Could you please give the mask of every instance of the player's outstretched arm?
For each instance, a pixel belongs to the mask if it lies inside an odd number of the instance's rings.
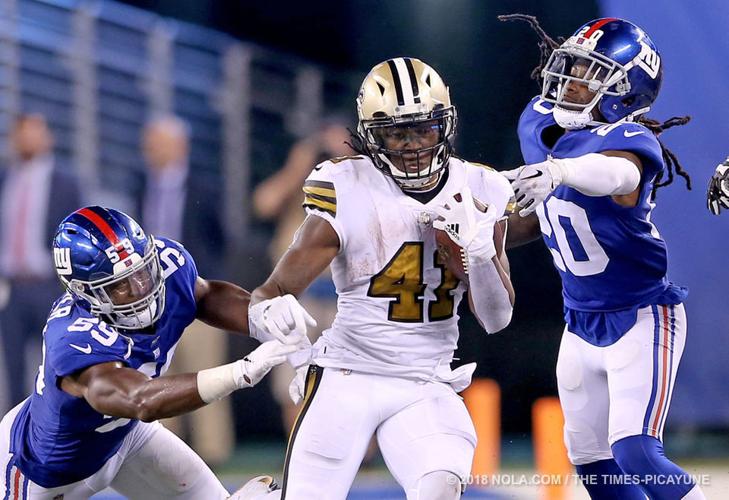
[[[541,235],[538,218],[534,212],[537,206],[560,184],[570,186],[588,196],[611,196],[615,202],[623,206],[631,207],[637,204],[640,193],[640,179],[642,171],[642,164],[638,156],[626,151],[604,151],[600,153],[592,153],[575,158],[555,160],[551,159],[538,164],[524,166],[502,173],[511,181],[520,210],[518,214],[509,215],[506,249],[517,247],[538,239]]]
[[[218,329],[249,334],[248,309],[250,301],[250,292],[230,282],[213,280],[208,280],[198,277],[195,284],[195,298],[197,307],[196,318]]]
[[[639,196],[642,171],[642,163],[638,156],[630,152],[609,150],[598,153],[591,153],[573,158],[550,158],[543,162],[527,165],[511,170],[501,172],[511,183],[519,209],[519,215],[525,217],[533,212],[558,186],[563,185],[571,187],[585,195],[593,197],[612,196],[616,203],[626,206],[635,206]]]
[[[264,343],[244,358],[233,363],[191,373],[151,378],[136,370],[125,366],[120,362],[107,362],[91,366],[75,374],[61,378],[61,389],[75,397],[83,397],[97,412],[114,417],[136,419],[149,422],[187,413],[228,395],[235,390],[254,386],[275,366],[285,361],[287,355],[295,351],[296,347],[273,341]]]
[[[296,233],[293,243],[280,259],[269,278],[251,293],[251,304],[249,312],[251,327],[251,335],[261,340],[267,340],[273,337],[286,342],[289,334],[295,331],[302,335],[306,322],[312,326],[313,320],[298,303],[295,298],[309,286],[333,260],[339,251],[340,243],[336,232],[329,222],[318,216],[309,215]]]

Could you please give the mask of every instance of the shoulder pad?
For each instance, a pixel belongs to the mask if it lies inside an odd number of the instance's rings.
[[[345,156],[328,160],[321,163],[314,168],[305,181],[302,189],[305,196],[303,206],[307,209],[317,210],[335,217],[337,210],[337,178],[341,178],[351,168],[354,161],[366,159],[366,156]]]

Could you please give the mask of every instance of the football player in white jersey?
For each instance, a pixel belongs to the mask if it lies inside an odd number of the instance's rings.
[[[512,315],[513,295],[505,257],[497,254],[493,228],[513,194],[508,182],[495,171],[451,156],[457,114],[443,80],[430,66],[413,58],[395,58],[376,65],[365,78],[357,99],[359,122],[354,147],[361,155],[334,159],[318,165],[304,183],[305,205],[308,216],[268,280],[253,292],[249,318],[258,338],[274,338],[311,319],[294,298],[330,263],[338,295],[338,312],[334,322],[311,349],[303,407],[292,433],[285,463],[282,498],[327,500],[345,499],[368,444],[374,434],[390,471],[411,499],[451,500],[459,497],[471,467],[476,438],[473,425],[458,392],[467,387],[476,364],[450,369],[458,338],[457,309],[464,292],[468,291],[471,310],[490,334],[507,327]],[[436,229],[442,229],[463,251],[467,282],[458,281],[451,269],[438,260]]]

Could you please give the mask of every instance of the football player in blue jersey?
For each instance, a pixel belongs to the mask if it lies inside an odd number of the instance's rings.
[[[688,118],[675,118],[663,124],[644,118],[659,93],[662,76],[661,57],[649,36],[636,25],[618,18],[597,19],[584,25],[560,45],[545,35],[532,17],[517,15],[502,18],[530,20],[542,37],[541,94],[528,103],[519,120],[518,131],[525,166],[504,173],[513,185],[520,213],[510,216],[507,246],[514,247],[543,236],[562,279],[566,326],[561,343],[557,368],[558,389],[565,419],[565,440],[569,456],[593,499],[655,499],[705,498],[700,489],[686,472],[664,456],[662,433],[686,336],[686,319],[683,304],[687,290],[668,282],[666,246],[650,218],[656,189],[673,181],[674,172],[690,180],[676,159],[655,137],[665,128],[686,122]]]
[[[721,211],[729,209],[729,157],[725,161],[717,166],[714,174],[710,180],[707,196],[707,205],[710,211],[715,215],[719,215]]]
[[[274,366],[283,362],[298,346],[271,340],[236,362],[193,373],[164,376],[184,329],[196,318],[221,329],[248,333],[249,292],[231,283],[200,278],[192,257],[178,242],[146,234],[131,217],[112,209],[93,206],[79,209],[61,222],[53,241],[56,272],[67,292],[54,303],[43,331],[43,358],[32,395],[3,417],[0,427],[0,493],[4,499],[84,499],[110,486],[129,498],[222,499],[230,496],[215,475],[194,452],[156,420],[193,411],[238,389],[254,386]],[[268,490],[269,477],[257,481],[253,489]]]

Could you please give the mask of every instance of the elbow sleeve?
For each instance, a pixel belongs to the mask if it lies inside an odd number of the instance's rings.
[[[623,195],[633,192],[639,186],[641,175],[639,168],[630,160],[620,157],[612,157],[597,153],[591,153],[577,158],[559,159],[551,160],[557,164],[562,172],[562,184],[569,186],[588,196],[600,196]]]
[[[480,259],[476,262],[469,260],[469,292],[472,298],[474,313],[483,327],[489,334],[498,332],[508,326],[512,316],[513,307],[510,300],[508,292],[494,263],[491,259],[485,260]]]

